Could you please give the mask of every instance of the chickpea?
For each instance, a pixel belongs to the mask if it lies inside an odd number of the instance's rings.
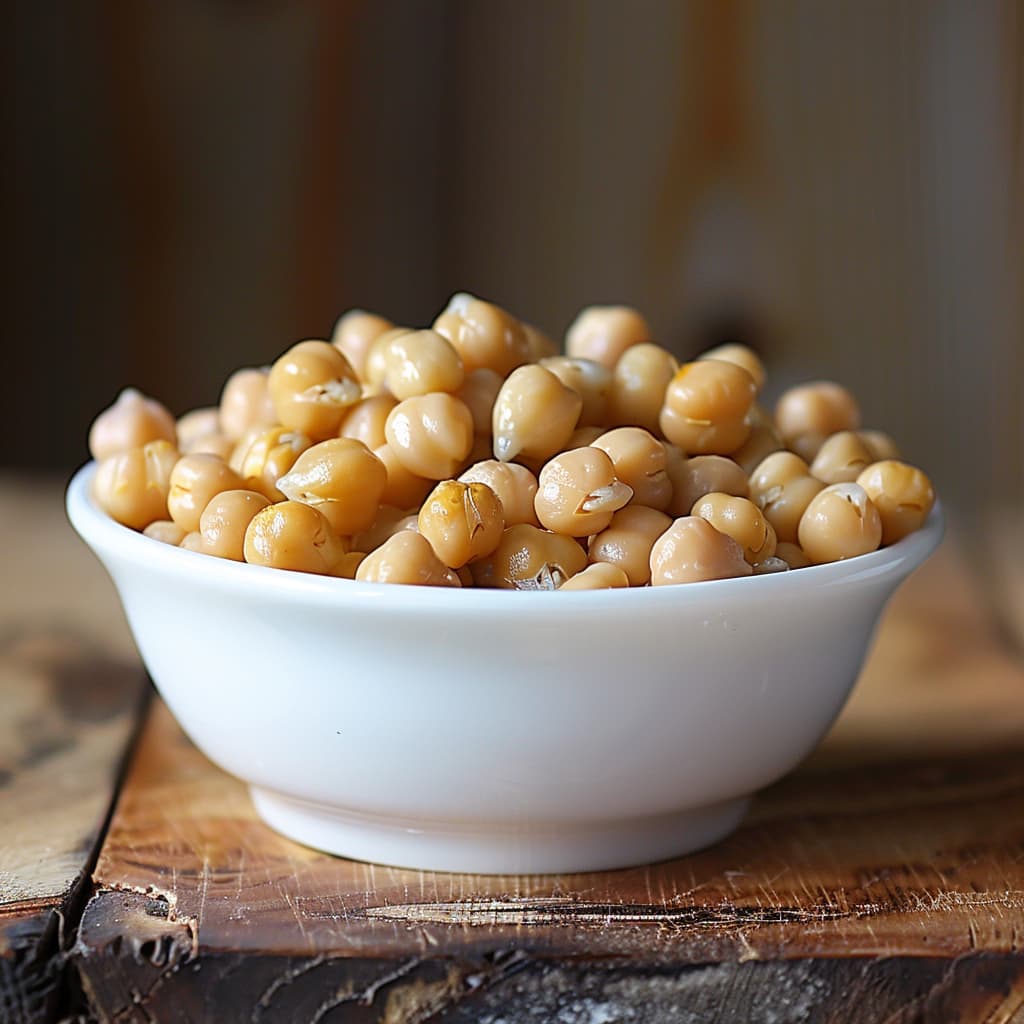
[[[777,540],[793,543],[797,540],[799,524],[804,513],[811,502],[825,487],[822,481],[808,475],[794,477],[762,493],[755,502],[775,531]]]
[[[277,414],[268,388],[269,368],[244,368],[236,371],[229,377],[221,394],[219,405],[220,431],[227,437],[237,442],[250,432],[265,429],[277,424]]]
[[[152,441],[163,440],[173,445],[177,443],[176,427],[174,419],[166,408],[156,400],[148,398],[136,389],[128,388],[120,392],[114,404],[99,414],[90,428],[88,444],[92,457],[98,461],[104,460],[111,456],[139,448]]]
[[[731,537],[718,531],[703,518],[692,516],[676,519],[654,544],[650,556],[651,584],[655,586],[680,584],[752,575],[752,568],[744,558],[741,546]]]
[[[415,511],[410,514],[408,510],[382,504],[378,509],[374,522],[368,530],[353,536],[351,542],[353,549],[366,553],[372,552],[391,536],[402,530],[412,530],[418,533],[418,515]]]
[[[705,495],[714,492],[726,493],[738,497],[747,497],[749,492],[747,475],[731,458],[713,455],[688,458],[673,453],[668,460],[667,471],[673,488],[672,499],[667,511],[676,517],[689,515],[695,503]]]
[[[199,531],[201,513],[211,499],[222,491],[243,488],[243,481],[223,460],[214,455],[199,453],[181,456],[174,466],[169,479],[170,486],[167,498],[167,507],[171,518],[187,532]]]
[[[355,574],[357,580],[369,582],[434,586],[461,587],[461,581],[456,571],[443,564],[434,551],[429,541],[418,533],[407,531],[402,531],[393,535],[378,548],[362,559]]]
[[[518,524],[505,529],[495,552],[472,565],[473,578],[478,586],[504,589],[527,590],[554,590],[559,588],[565,581],[583,570],[587,563],[587,557],[579,543],[572,538],[549,532],[527,524]]]
[[[745,345],[737,343],[727,343],[715,347],[700,354],[697,358],[701,360],[713,359],[732,363],[747,371],[754,380],[758,393],[763,389],[766,377],[766,372],[763,362],[753,350]]]
[[[432,326],[435,331],[448,339],[461,357],[466,373],[482,367],[490,368],[504,377],[529,359],[530,349],[526,331],[518,320],[499,307],[466,293],[456,293]]]
[[[183,549],[197,553],[205,554],[202,535],[197,531],[192,531],[183,536],[178,546]]]
[[[703,496],[693,507],[692,514],[706,520],[718,530],[732,537],[743,549],[744,558],[753,565],[773,556],[776,548],[776,536],[773,528],[765,519],[758,507],[748,499],[720,493],[713,493]]]
[[[653,343],[643,343],[629,347],[619,359],[614,368],[607,409],[607,422],[614,426],[639,426],[653,433],[660,432],[659,419],[667,388],[679,368],[678,361],[669,351]]]
[[[157,520],[146,526],[142,532],[146,536],[158,541],[174,546],[178,546],[186,535],[186,531],[177,524],[170,520]]]
[[[312,442],[308,437],[279,425],[267,429],[253,437],[243,451],[238,449],[232,457],[231,465],[242,479],[244,488],[257,491],[263,494],[272,502],[282,501],[286,496],[277,488],[277,481],[287,473],[301,454],[311,446]]]
[[[870,453],[873,462],[888,460],[900,460],[901,456],[897,445],[890,435],[880,430],[864,429],[857,432]]]
[[[373,453],[385,467],[387,478],[380,500],[381,504],[407,509],[419,505],[432,488],[434,480],[417,475],[406,468],[399,458],[395,450],[388,442],[374,449]]]
[[[336,437],[346,410],[362,397],[361,387],[353,369],[343,354],[327,342],[318,340],[307,340],[294,345],[273,363],[268,380],[268,387],[278,421],[287,428],[305,435],[316,441]]]
[[[573,537],[586,537],[604,530],[611,521],[613,513],[624,507],[633,496],[632,488],[617,479],[612,461],[606,453],[597,448],[587,447],[563,453],[551,459],[540,472],[535,507],[536,514],[542,525],[551,531]]]
[[[772,425],[755,423],[748,417],[752,429],[745,443],[731,455],[731,459],[740,466],[745,473],[749,475],[768,455],[783,450],[784,445],[780,436]]]
[[[459,466],[459,474],[479,462],[490,460],[493,455],[493,443],[489,434],[476,433],[469,453]]]
[[[344,544],[331,528],[326,518],[315,508],[304,503],[287,500],[263,508],[254,515],[245,530],[243,550],[246,563],[332,576],[338,568],[346,551]]]
[[[856,482],[863,488],[878,511],[882,526],[881,544],[885,545],[892,544],[918,529],[924,524],[934,504],[935,496],[931,481],[920,469],[900,461],[888,459],[873,463],[859,475]]]
[[[474,438],[472,415],[464,403],[447,393],[434,393],[412,397],[400,402],[387,417],[385,428],[388,448],[409,472],[433,480],[441,480],[455,476],[472,450]]]
[[[407,327],[392,327],[376,337],[369,348],[360,378],[364,385],[364,395],[378,394],[384,390],[387,371],[387,351],[392,341],[407,334],[414,333],[415,329]]]
[[[501,501],[487,484],[448,480],[438,484],[427,498],[418,514],[418,530],[430,543],[438,557],[445,565],[456,569],[492,553],[499,543],[505,526]]]
[[[538,363],[541,359],[559,354],[559,348],[554,341],[538,328],[523,321],[522,326],[527,338],[528,352],[528,361]]]
[[[614,368],[622,354],[630,347],[650,340],[651,332],[645,320],[636,310],[626,306],[592,306],[582,309],[567,330],[565,347],[568,357],[589,359],[603,364],[610,369]]]
[[[709,454],[728,455],[740,448],[749,437],[750,427],[746,417],[756,394],[756,383],[747,371],[730,362],[709,359],[683,364],[668,386],[659,419],[661,430],[667,439],[690,454]]]
[[[810,476],[810,467],[800,456],[788,451],[781,451],[768,455],[751,473],[749,483],[749,497],[762,508],[770,497],[773,490],[799,477]]]
[[[563,448],[563,452],[583,447],[589,446],[606,432],[602,427],[594,426],[587,426],[583,427],[578,427],[570,436]]]
[[[627,588],[630,584],[626,574],[620,567],[607,562],[598,562],[589,565],[580,572],[571,577],[558,587],[557,590],[571,591]]]
[[[367,553],[362,551],[353,551],[342,555],[332,575],[342,579],[355,580],[358,570],[362,563],[367,558]]]
[[[245,561],[244,544],[247,529],[254,516],[270,505],[268,499],[259,492],[242,489],[230,489],[214,495],[202,511],[199,522],[200,550],[208,554],[235,561]]]
[[[399,403],[389,394],[378,394],[360,400],[350,407],[341,423],[339,436],[360,441],[372,450],[386,443],[385,425],[387,417],[393,408]]]
[[[289,472],[278,480],[277,487],[290,500],[304,502],[317,508],[327,519],[336,534],[349,535],[366,530],[373,524],[388,477],[386,466],[360,441],[349,438],[333,438],[319,443],[301,453]]]
[[[588,551],[590,563],[607,563],[616,565],[625,572],[630,586],[643,586],[650,581],[650,556],[654,542],[672,525],[672,518],[657,510],[639,505],[629,505],[614,514],[608,527],[590,538]]]
[[[178,450],[183,454],[187,454],[194,450],[194,445],[211,435],[220,435],[219,409],[215,407],[195,409],[178,418],[176,425],[176,434]]]
[[[496,494],[501,503],[506,526],[525,524],[539,526],[534,506],[538,485],[536,477],[528,468],[515,463],[503,463],[493,459],[475,463],[458,477],[459,481],[465,483],[478,483],[486,485]]]
[[[856,430],[860,425],[860,410],[854,397],[847,389],[832,381],[818,381],[789,388],[779,399],[775,408],[776,425],[781,435],[790,447],[804,435],[817,435],[823,438],[843,430]]]
[[[798,538],[800,546],[811,561],[817,564],[847,559],[876,550],[881,543],[882,527],[880,515],[864,488],[856,483],[845,482],[827,486],[811,500],[799,522]]]
[[[579,394],[582,400],[582,406],[578,426],[605,426],[607,419],[607,412],[612,384],[612,373],[606,366],[593,360],[556,356],[542,359],[539,365],[550,371],[567,387]]]
[[[788,542],[779,541],[776,546],[776,557],[786,562],[790,569],[797,569],[806,567],[811,564],[810,560],[798,545]]]
[[[632,501],[639,505],[664,511],[672,501],[673,486],[667,472],[667,455],[663,444],[647,431],[636,427],[621,427],[607,432],[593,442],[593,447],[604,451],[612,461],[616,477],[634,491]]]
[[[841,431],[826,438],[811,464],[810,470],[812,475],[827,484],[855,481],[861,472],[873,461],[870,452],[857,433],[852,431]]]
[[[492,417],[493,449],[495,458],[504,463],[522,455],[527,458],[545,459],[560,451],[576,427],[582,406],[582,399],[575,391],[563,384],[555,374],[537,364],[528,364],[513,371],[502,385],[494,404]]]
[[[789,564],[779,557],[773,556],[756,563],[752,566],[754,575],[765,575],[788,571],[791,570]]]
[[[373,313],[357,309],[346,311],[337,321],[332,334],[331,343],[348,361],[360,379],[364,379],[365,366],[370,347],[379,336],[394,327],[390,321]]]
[[[135,530],[142,530],[153,522],[168,519],[167,499],[170,488],[171,472],[179,457],[177,449],[167,440],[159,439],[131,449],[108,456],[99,462],[93,484],[93,493],[97,502],[112,519]]]
[[[195,439],[187,446],[187,450],[182,449],[182,454],[207,454],[215,456],[227,463],[236,447],[235,443],[225,435],[218,432],[203,435]]]
[[[462,386],[465,376],[461,359],[449,341],[432,330],[420,330],[403,333],[391,338],[383,347],[382,360],[384,371],[383,386],[400,401],[409,398],[434,392],[455,392]]]
[[[465,403],[472,416],[475,434],[490,436],[492,429],[492,418],[494,406],[503,383],[503,378],[493,370],[486,368],[480,368],[466,375],[463,385],[455,392],[455,396]]]

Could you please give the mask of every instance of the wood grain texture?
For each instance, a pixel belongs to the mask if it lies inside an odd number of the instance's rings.
[[[84,913],[75,954],[86,992],[103,1019],[131,1020],[532,1021],[643,1021],[719,1019],[845,1021],[1012,1021],[1024,1012],[1024,669],[999,645],[962,566],[947,547],[895,599],[857,692],[826,742],[800,770],[759,797],[740,831],[716,847],[679,860],[618,872],[568,876],[494,878],[397,870],[325,856],[279,837],[258,822],[242,784],[216,769],[187,742],[162,704],[153,708],[95,869],[96,890]]]
[[[4,585],[0,595],[0,847],[0,1022],[49,1020],[63,998],[67,946],[84,902],[100,831],[111,804],[120,767],[137,722],[146,685],[138,661],[127,654],[129,640],[111,588],[104,595],[101,570],[64,522],[60,487],[51,484],[33,485],[0,480],[0,521],[19,524],[20,543],[4,550]],[[95,589],[96,602],[85,600]]]

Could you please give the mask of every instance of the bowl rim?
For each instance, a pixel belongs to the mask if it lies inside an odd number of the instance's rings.
[[[923,527],[890,546],[850,559],[783,572],[671,586],[560,592],[531,591],[532,600],[513,590],[478,588],[454,588],[366,582],[237,562],[179,548],[156,540],[117,522],[98,506],[90,490],[98,463],[91,461],[78,468],[68,483],[65,500],[67,516],[75,530],[95,553],[116,552],[117,557],[148,569],[187,574],[198,583],[203,577],[215,577],[218,583],[266,592],[270,590],[330,603],[384,603],[391,610],[466,612],[476,608],[514,610],[520,615],[531,607],[548,614],[555,603],[560,609],[594,611],[609,605],[618,611],[651,610],[669,605],[704,604],[734,597],[766,601],[783,599],[792,587],[819,589],[884,576],[902,579],[920,565],[936,548],[944,535],[945,515],[938,499]]]

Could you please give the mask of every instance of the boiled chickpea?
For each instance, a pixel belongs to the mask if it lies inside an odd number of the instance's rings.
[[[753,565],[773,556],[776,548],[776,536],[774,530],[754,503],[745,498],[714,492],[704,496],[696,502],[691,514],[705,519],[719,531],[732,537],[743,549],[744,558]]]
[[[243,482],[240,476],[228,467],[224,461],[215,455],[199,453],[180,457],[171,472],[167,506],[170,517],[187,532],[199,531],[200,517],[204,508],[213,497],[223,491],[242,488]]]
[[[681,584],[752,575],[752,568],[743,556],[743,550],[733,538],[718,531],[703,518],[692,516],[676,519],[654,544],[650,556],[651,584],[655,586]]]
[[[354,404],[347,412],[341,424],[339,436],[360,441],[372,450],[386,442],[385,426],[387,417],[391,411],[398,403],[390,394],[379,394],[364,398]]]
[[[935,494],[930,479],[918,468],[896,460],[884,460],[873,463],[859,475],[856,482],[863,488],[878,511],[882,526],[882,545],[894,543],[923,526],[934,504]]]
[[[461,587],[461,581],[456,571],[445,565],[437,556],[428,540],[416,532],[402,531],[393,535],[378,548],[362,559],[355,574],[357,580],[368,582],[432,586]]]
[[[362,381],[370,347],[379,336],[394,327],[390,321],[378,315],[354,308],[342,315],[337,322],[332,333],[331,344],[339,350]]]
[[[606,421],[613,426],[639,426],[653,433],[660,432],[659,419],[668,386],[679,369],[678,361],[669,351],[653,343],[642,343],[626,349],[614,367],[607,406]]]
[[[510,526],[523,523],[539,526],[535,511],[534,502],[538,487],[537,479],[529,469],[516,463],[503,463],[493,459],[477,462],[459,476],[459,480],[464,483],[479,483],[487,485],[498,497],[502,506],[505,525]]]
[[[625,351],[630,347],[650,340],[651,332],[643,317],[634,309],[624,306],[592,306],[581,310],[566,332],[565,353],[570,357],[594,360],[612,369]]]
[[[215,456],[228,464],[237,444],[225,435],[218,432],[203,435],[193,440],[186,449],[182,449],[182,454],[206,454]]]
[[[633,492],[632,503],[664,511],[672,500],[673,486],[667,472],[667,456],[663,444],[647,431],[636,427],[620,427],[605,433],[593,442],[593,446],[605,452],[612,461],[616,477],[631,488]]]
[[[559,346],[541,330],[523,321],[522,326],[527,338],[528,352],[528,362],[538,362],[544,358],[559,354]]]
[[[751,473],[749,480],[749,497],[762,508],[775,489],[797,478],[810,476],[810,467],[800,456],[788,451],[780,451],[766,456]]]
[[[292,501],[283,501],[266,507],[256,513],[246,528],[243,547],[245,561],[252,564],[312,573],[330,575],[334,574],[346,552],[345,545],[332,530],[328,521],[318,510],[304,503]]]
[[[168,441],[161,439],[108,456],[99,462],[93,484],[93,494],[99,505],[117,522],[140,531],[155,521],[168,519],[167,498],[170,488],[171,472],[179,457],[177,449]]]
[[[527,524],[519,524],[505,529],[497,547],[492,554],[472,565],[473,579],[478,586],[504,589],[527,590],[554,590],[559,588],[565,581],[583,570],[587,563],[587,556],[578,542],[569,537],[549,532]]]
[[[231,465],[242,479],[244,488],[260,492],[273,502],[284,500],[285,496],[277,487],[277,481],[289,471],[302,452],[308,449],[312,443],[308,437],[279,425],[267,429],[255,435],[246,443],[241,444],[232,457]]]
[[[776,546],[776,557],[786,562],[790,569],[795,569],[807,567],[811,564],[810,560],[798,545],[788,542],[779,541]]]
[[[606,432],[603,428],[596,426],[587,426],[583,427],[578,427],[570,436],[563,447],[563,451],[567,451],[591,445]]]
[[[766,575],[789,571],[791,567],[782,559],[776,556],[772,556],[752,565],[754,575]]]
[[[519,321],[501,308],[467,293],[456,293],[432,326],[435,331],[448,339],[460,356],[466,373],[482,367],[490,368],[504,377],[529,359],[530,349],[526,332]]]
[[[400,401],[409,398],[434,392],[455,392],[462,386],[465,376],[461,359],[449,341],[432,330],[418,330],[404,333],[392,338],[383,347],[384,387]]]
[[[627,504],[632,497],[632,489],[617,479],[613,463],[606,453],[597,448],[586,447],[559,454],[544,465],[539,475],[535,509],[540,523],[551,531],[573,537],[585,537],[599,532],[607,527],[614,513]]]
[[[269,506],[268,498],[258,492],[244,489],[232,489],[216,494],[203,509],[199,522],[200,550],[211,555],[240,562],[245,560],[244,546],[247,528],[256,514]]]
[[[740,448],[749,436],[750,426],[746,417],[756,394],[755,382],[748,372],[732,363],[709,359],[684,364],[668,385],[659,419],[660,428],[666,438],[689,454],[709,454],[728,455]]]
[[[654,543],[672,524],[671,518],[658,510],[638,505],[629,505],[614,514],[608,527],[590,538],[588,556],[591,563],[607,563],[616,565],[625,572],[630,586],[642,586],[650,581],[650,555]]]
[[[740,466],[730,458],[721,456],[695,456],[689,459],[678,453],[678,449],[666,448],[670,452],[666,469],[673,487],[672,499],[667,510],[674,517],[688,516],[695,503],[706,494],[719,492],[745,498],[749,495],[748,478]]]
[[[555,374],[535,363],[515,369],[504,382],[495,400],[492,416],[493,450],[496,459],[504,463],[520,456],[536,459],[545,459],[560,451],[576,427],[582,406],[582,399],[575,391],[563,384]]]
[[[178,524],[170,520],[157,520],[146,526],[142,532],[146,536],[158,541],[174,546],[178,546],[185,536],[187,531],[183,530]]]
[[[810,503],[825,487],[822,481],[810,476],[802,476],[793,478],[764,493],[756,503],[776,533],[777,540],[791,543],[797,541],[799,524]]]
[[[381,504],[409,509],[419,505],[432,488],[434,480],[421,476],[409,471],[399,458],[394,448],[386,442],[372,452],[385,467],[387,478],[380,500]]]
[[[758,391],[763,389],[766,377],[766,371],[763,363],[758,355],[752,349],[745,345],[737,343],[727,343],[715,347],[700,354],[697,358],[701,360],[718,360],[732,363],[747,371],[754,380]]]
[[[187,454],[194,450],[194,445],[211,435],[221,435],[219,409],[215,407],[195,409],[178,418],[176,426],[177,447],[182,454]]]
[[[593,360],[560,356],[544,358],[539,365],[554,374],[564,385],[577,393],[583,401],[578,426],[605,426],[607,421],[607,411],[612,385],[612,373],[606,366]]]
[[[455,392],[455,396],[463,402],[470,411],[476,435],[490,435],[492,431],[492,419],[494,406],[503,383],[503,378],[493,370],[486,368],[480,368],[466,375],[463,385]]]
[[[89,434],[89,450],[94,459],[103,460],[113,455],[139,448],[152,441],[163,440],[173,445],[177,444],[176,423],[169,411],[160,403],[145,396],[136,389],[128,388],[120,393],[114,404],[100,414],[92,424]]]
[[[376,337],[370,345],[360,377],[363,384],[364,397],[381,393],[385,390],[385,380],[387,373],[387,351],[393,341],[407,334],[414,333],[415,329],[400,326],[390,328]]]
[[[874,461],[868,448],[858,434],[852,431],[841,431],[828,437],[822,445],[810,466],[810,474],[828,484],[855,481],[862,471]]]
[[[270,368],[244,368],[234,372],[228,379],[221,394],[219,405],[220,430],[225,436],[237,442],[250,432],[265,429],[277,424],[277,416],[268,385]]]
[[[784,440],[792,447],[792,442],[806,435],[817,435],[823,437],[845,430],[856,430],[860,425],[860,410],[855,398],[847,389],[832,381],[817,381],[790,388],[779,399],[775,408],[776,425]]]
[[[607,562],[598,562],[588,566],[584,569],[561,584],[557,589],[561,591],[574,591],[625,588],[630,585],[627,575],[620,567]]]
[[[846,559],[876,550],[881,543],[882,527],[880,515],[864,488],[855,483],[843,482],[826,487],[811,500],[799,522],[798,538],[800,546],[813,563],[818,564]]]
[[[184,534],[178,546],[183,549],[197,553],[205,554],[202,535],[197,531],[194,531]]]
[[[464,403],[447,393],[433,393],[413,397],[400,402],[388,416],[385,427],[388,446],[395,456],[410,473],[436,481],[456,476],[473,447],[474,436],[472,415]]]
[[[341,352],[325,341],[307,340],[294,345],[273,363],[268,380],[268,388],[278,420],[285,427],[305,435],[315,441],[336,437],[347,409],[362,397],[361,387],[354,370]]]
[[[368,530],[353,536],[351,541],[352,549],[366,553],[372,552],[391,536],[402,530],[412,530],[418,533],[418,513],[388,505],[382,505],[378,509],[374,522]]]
[[[883,431],[871,429],[862,429],[857,432],[870,453],[873,461],[894,460],[901,460],[901,455],[899,449],[892,437]]]
[[[427,498],[418,514],[418,530],[430,543],[438,557],[445,565],[456,569],[492,553],[500,541],[505,526],[501,501],[487,484],[448,480],[438,484]]]
[[[784,444],[781,438],[773,426],[769,424],[759,424],[752,422],[748,415],[751,428],[750,434],[744,444],[729,457],[743,469],[748,476],[768,455],[784,449]]]

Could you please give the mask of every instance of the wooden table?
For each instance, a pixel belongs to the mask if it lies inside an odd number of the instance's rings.
[[[492,878],[396,870],[324,856],[279,837],[258,822],[241,783],[216,769],[185,739],[158,698],[139,711],[146,687],[112,589],[100,569],[62,523],[57,487],[0,482],[0,515],[26,526],[26,540],[6,556],[0,636],[0,687],[6,711],[0,730],[0,1020],[215,1021],[561,1022],[834,1021],[1024,1022],[1024,670],[990,626],[971,578],[948,544],[894,599],[857,692],[825,743],[796,773],[761,795],[740,831],[719,846],[675,861],[618,872],[570,876]],[[122,780],[117,776],[139,721],[143,726]]]

